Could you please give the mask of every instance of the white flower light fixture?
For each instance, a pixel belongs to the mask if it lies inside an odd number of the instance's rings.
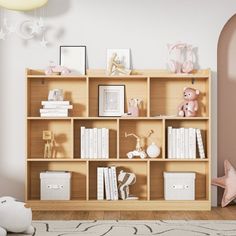
[[[39,8],[46,4],[49,1],[47,0],[0,0],[0,6],[1,6],[8,9],[12,10],[21,11],[29,11],[34,9]]]

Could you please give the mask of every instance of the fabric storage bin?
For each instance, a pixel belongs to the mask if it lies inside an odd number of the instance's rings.
[[[165,200],[195,200],[195,183],[196,173],[194,172],[164,172],[164,196]]]
[[[71,196],[71,172],[59,171],[47,171],[45,172],[41,172],[40,175],[40,199],[43,200],[70,200]]]

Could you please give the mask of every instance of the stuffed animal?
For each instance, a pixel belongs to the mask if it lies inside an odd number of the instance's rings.
[[[6,236],[8,231],[9,232],[16,233],[21,233],[33,235],[34,231],[34,227],[31,225],[32,221],[32,212],[30,208],[25,208],[25,203],[16,201],[14,198],[10,197],[1,197],[0,200],[0,236]]]
[[[182,117],[194,117],[197,115],[198,107],[198,103],[197,99],[200,93],[200,91],[196,89],[187,87],[185,87],[184,90],[183,95],[184,93],[184,101],[179,105],[178,110],[178,115]]]

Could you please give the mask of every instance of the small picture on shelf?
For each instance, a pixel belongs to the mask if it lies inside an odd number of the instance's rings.
[[[99,101],[99,114],[97,114],[101,117],[109,117],[116,116],[118,117],[123,115],[124,113],[124,109],[125,89],[125,85],[99,85],[98,89]]]
[[[74,74],[85,75],[86,73],[86,46],[60,46],[60,65],[67,68]]]

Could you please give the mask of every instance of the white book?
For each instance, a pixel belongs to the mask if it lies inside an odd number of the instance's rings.
[[[176,128],[172,128],[172,158],[176,159],[177,151],[176,147],[177,141],[177,129]]]
[[[116,167],[114,166],[111,167],[112,176],[113,186],[114,196],[114,200],[118,200],[118,189],[117,182]]]
[[[47,104],[42,107],[45,109],[73,109],[73,105],[63,105],[57,104],[59,105],[55,104]]]
[[[104,170],[104,180],[105,186],[106,200],[111,200],[110,191],[109,175],[108,171],[108,167],[106,167],[102,170]]]
[[[201,159],[205,159],[206,158],[202,139],[201,131],[200,129],[196,129],[196,133],[198,148],[199,155]]]
[[[40,116],[43,117],[68,117],[68,113],[41,113]]]
[[[90,134],[89,129],[86,128],[85,131],[85,158],[88,159],[89,158],[90,150],[89,152],[90,148],[89,150],[90,136],[89,138]]]
[[[102,158],[102,130],[100,127],[97,132],[97,144],[98,154],[98,158]]]
[[[180,159],[180,158],[181,152],[180,154],[181,150],[181,140],[180,133],[180,129],[178,129],[180,128],[176,129],[176,158],[179,159]]]
[[[85,128],[83,125],[80,129],[80,150],[81,154],[80,152],[81,158],[82,159],[86,158],[85,157]]]
[[[43,101],[42,100],[41,105],[50,105],[48,104],[53,105],[70,105],[70,102],[68,101]]]
[[[190,128],[189,131],[189,149],[190,155],[189,155],[191,159],[195,159],[196,157],[196,132],[194,128]]]
[[[185,158],[184,149],[184,128],[180,128],[180,158],[183,159]]]
[[[107,159],[108,159],[109,153],[109,130],[106,128],[102,128],[102,158]]]
[[[40,113],[42,114],[43,113],[67,113],[68,111],[68,109],[40,109]]]
[[[94,138],[93,139],[93,143],[94,141],[93,146],[93,158],[98,158],[98,138],[97,140],[98,136],[97,138],[98,134],[97,136],[98,130],[98,128],[94,128],[93,131]]]
[[[184,155],[186,159],[189,159],[189,130],[190,129],[186,128],[184,130]]]
[[[168,158],[171,159],[172,159],[172,127],[168,127]]]
[[[104,200],[104,171],[103,169],[105,168],[101,167],[98,167],[97,170],[97,200]]]
[[[92,159],[94,158],[94,137],[93,130],[91,127],[89,130],[89,158]]]
[[[113,181],[113,177],[111,168],[108,168],[109,177],[110,191],[111,200],[114,200],[114,196]]]

